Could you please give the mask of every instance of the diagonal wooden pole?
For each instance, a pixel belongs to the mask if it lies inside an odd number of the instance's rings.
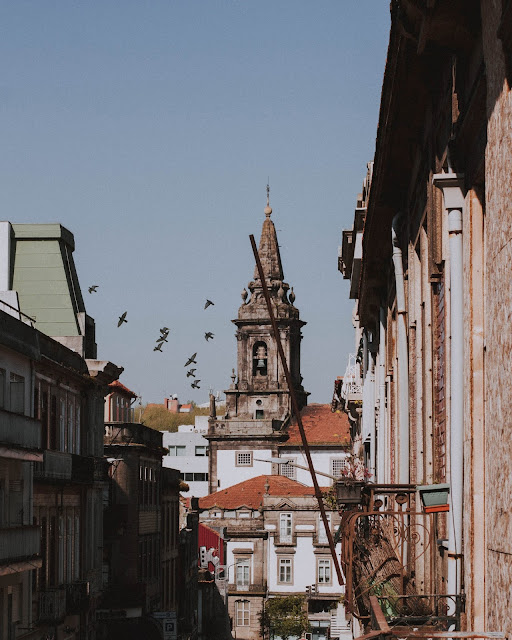
[[[249,236],[255,259],[259,276],[262,284],[263,292],[267,307],[278,351],[290,394],[293,413],[296,417],[299,430],[309,469],[314,486],[315,494],[326,533],[339,584],[344,586],[345,582],[337,556],[334,542],[327,518],[322,493],[320,489],[311,457],[309,446],[306,437],[293,384],[280,338],[276,320],[272,309],[270,297],[254,236],[252,234]]]

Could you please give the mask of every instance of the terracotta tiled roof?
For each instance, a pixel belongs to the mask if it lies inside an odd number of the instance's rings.
[[[244,506],[252,509],[256,509],[262,505],[263,497],[265,493],[265,486],[268,482],[268,495],[275,496],[293,496],[297,497],[302,496],[314,495],[314,488],[290,479],[284,476],[276,475],[262,475],[237,484],[199,499],[199,506],[202,508],[210,508],[215,506],[219,508],[233,510]],[[321,490],[325,491],[326,487]]]
[[[118,380],[116,380],[109,384],[109,386],[113,392],[114,391],[115,391],[123,393],[126,395],[128,395],[133,398],[137,398],[137,394],[132,391],[129,389]]]
[[[323,404],[312,404],[303,408],[301,415],[303,425],[309,445],[324,445],[328,444],[341,446],[350,444],[350,427],[347,414],[343,412],[337,411],[333,413],[331,410],[331,405]],[[297,445],[301,445],[302,442],[296,420],[292,420],[288,429],[289,439],[282,443],[282,446]]]

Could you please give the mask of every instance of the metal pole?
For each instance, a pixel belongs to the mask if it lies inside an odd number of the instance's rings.
[[[269,293],[254,237],[251,233],[249,237],[255,258],[259,276],[262,284],[263,291],[279,354],[290,394],[293,413],[296,418],[309,469],[313,483],[316,497],[318,502],[320,512],[326,533],[339,584],[344,586],[345,582],[337,556],[334,542],[327,518],[322,493],[319,487],[309,448],[301,418],[300,411],[296,397],[295,391],[280,338],[276,320],[272,308]]]

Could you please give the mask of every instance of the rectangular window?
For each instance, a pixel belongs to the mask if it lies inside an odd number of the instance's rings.
[[[207,446],[195,446],[195,456],[206,456],[208,455],[208,451]]]
[[[206,473],[194,473],[193,476],[193,480],[195,481],[199,481],[203,482],[208,480],[208,474]]]
[[[172,456],[185,456],[186,454],[186,446],[175,445],[171,445],[170,447],[169,445],[169,455]]]
[[[6,373],[5,369],[0,368],[0,408],[5,408],[5,395],[6,377]]]
[[[318,559],[318,566],[317,575],[318,577],[317,582],[320,584],[331,584],[331,563],[330,559]]]
[[[255,412],[255,418],[256,420],[265,418],[264,417],[264,410],[262,409],[256,409]]]
[[[292,584],[292,558],[279,558],[278,577],[278,583]]]
[[[81,451],[81,438],[80,409],[80,405],[78,400],[76,404],[75,423],[75,430],[76,428],[75,437],[75,453],[79,455]]]
[[[11,372],[10,377],[10,411],[17,413],[23,414],[25,409],[25,378],[15,373]]]
[[[290,463],[294,463],[296,459],[295,458],[287,460],[289,461],[285,461],[279,464],[279,475],[281,475],[296,480],[296,467],[292,464],[288,464]]]
[[[332,458],[331,461],[331,475],[337,478],[342,477],[342,472],[345,468],[347,464],[346,458]]]
[[[236,626],[250,626],[250,602],[246,600],[240,600],[235,602]]]
[[[79,517],[75,515],[74,522],[74,559],[73,566],[74,580],[78,580],[80,571],[80,522]]]
[[[67,435],[68,449],[69,452],[74,453],[76,452],[76,445],[74,435],[74,418],[75,414],[74,409],[74,404],[72,399],[68,400],[67,421],[67,427],[68,431]]]
[[[253,466],[252,456],[252,452],[236,452],[236,466]]]
[[[318,525],[318,543],[326,544],[328,541],[327,535],[322,518],[323,517],[319,516]],[[326,516],[328,523],[330,529],[331,526],[331,514],[326,512]]]
[[[194,481],[194,473],[190,472],[186,472],[185,474],[184,472],[184,479],[186,482],[193,481]]]
[[[60,400],[59,427],[60,428],[59,433],[60,451],[67,451],[66,434],[66,402],[62,397]]]
[[[238,559],[236,566],[236,583],[237,587],[248,587],[250,583],[250,559],[248,558]]]
[[[292,542],[292,513],[280,513],[280,542],[288,543]]]

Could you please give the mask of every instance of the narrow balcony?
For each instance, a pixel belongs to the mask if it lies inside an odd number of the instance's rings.
[[[77,614],[87,609],[89,604],[90,596],[90,583],[86,581],[77,581],[66,585],[66,612],[69,614]]]
[[[39,622],[44,622],[52,624],[56,624],[62,621],[66,614],[66,589],[59,587],[55,587],[53,588],[48,588],[39,592]]]
[[[44,450],[43,462],[34,464],[34,480],[56,481],[55,480],[67,481],[71,480],[72,474],[72,454],[56,451]]]
[[[108,463],[105,459],[89,456],[84,456],[71,453],[72,459],[71,478],[72,482],[82,484],[92,484],[96,482],[104,481],[108,480]]]
[[[8,446],[24,449],[41,449],[41,425],[40,421],[34,419],[20,414],[0,409],[0,445],[10,445]]]
[[[40,553],[40,527],[32,525],[0,529],[0,564],[17,562],[38,556]]]

